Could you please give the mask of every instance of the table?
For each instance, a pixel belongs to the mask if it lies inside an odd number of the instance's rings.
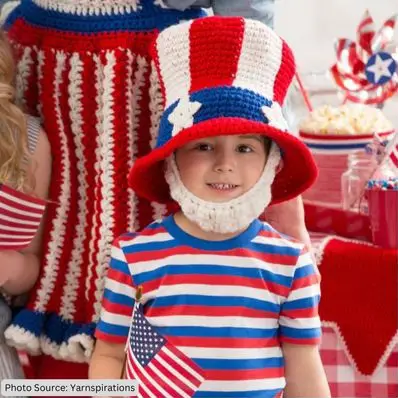
[[[342,340],[330,326],[327,322],[323,321],[322,326],[323,334],[322,343],[320,349],[321,356],[333,398],[398,398],[398,347],[397,342],[398,334],[395,335],[392,351],[381,368],[376,371],[373,375],[367,376],[360,373],[353,367],[347,349]],[[317,205],[306,203],[307,228],[316,230],[316,232],[310,232],[311,240],[315,251],[318,255],[326,240],[336,234],[351,239],[358,236],[365,245],[370,239],[369,223],[366,217],[351,213],[342,212],[336,209],[323,208]],[[322,276],[322,264],[320,270]]]

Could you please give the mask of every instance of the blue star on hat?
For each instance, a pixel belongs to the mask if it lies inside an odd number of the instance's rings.
[[[370,83],[378,85],[383,85],[389,82],[392,78],[397,69],[397,64],[393,57],[389,53],[385,52],[379,52],[372,55],[368,61],[366,65],[365,71],[367,79]]]

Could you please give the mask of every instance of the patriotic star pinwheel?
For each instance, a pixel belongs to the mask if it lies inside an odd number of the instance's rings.
[[[357,29],[357,37],[356,41],[344,38],[337,39],[335,46],[337,61],[330,69],[332,77],[339,89],[344,92],[346,101],[369,104],[382,104],[397,92],[398,88],[398,46],[392,41],[398,13],[385,21],[380,29],[376,32],[372,16],[366,11]]]

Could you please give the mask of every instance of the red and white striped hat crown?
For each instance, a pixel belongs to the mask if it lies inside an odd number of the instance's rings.
[[[170,27],[159,35],[153,47],[154,58],[158,69],[165,107],[160,124],[157,145],[151,153],[137,160],[130,173],[129,183],[136,193],[150,200],[165,203],[171,200],[168,186],[164,178],[163,161],[177,149],[190,141],[211,136],[242,134],[257,134],[269,137],[278,144],[282,152],[284,163],[273,184],[273,204],[299,195],[314,182],[317,172],[311,153],[299,139],[289,132],[281,108],[295,72],[294,56],[288,45],[272,30],[260,22],[237,17],[207,17]]]

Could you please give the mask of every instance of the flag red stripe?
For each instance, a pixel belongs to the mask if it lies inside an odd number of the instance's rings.
[[[173,353],[171,354],[173,354],[188,366],[188,367],[201,376],[203,376],[202,371],[202,369],[194,362],[174,346],[170,344],[166,344],[167,349]],[[198,380],[199,384],[202,381],[199,379],[194,375],[193,375],[190,373],[192,380]],[[189,360],[189,364],[187,360],[187,358]]]
[[[1,236],[2,234],[0,231],[0,241],[2,242],[6,241],[11,242],[23,244],[23,243],[30,242],[34,235],[24,236],[17,236],[9,232],[3,235],[7,235],[5,236]]]
[[[198,386],[200,383],[185,369],[177,363],[171,358],[167,355],[165,353],[162,349],[158,354],[160,358],[161,358],[173,368],[176,372],[180,374],[192,383],[193,385]]]
[[[0,242],[0,250],[20,250],[25,248],[29,246],[30,242],[18,245],[10,245],[10,242]]]
[[[37,225],[41,224],[40,223],[41,218],[26,216],[28,215],[22,215],[7,209],[1,208],[1,214],[5,217],[11,218],[13,220],[8,220],[8,222],[14,223],[22,225],[27,225],[30,227]]]
[[[34,215],[29,209],[25,210],[25,213],[29,213],[29,215],[27,214],[22,214],[17,212],[15,208],[6,208],[3,206],[0,206],[2,214],[10,218],[15,219],[17,223],[18,222],[24,223],[29,222],[29,225],[32,225],[32,223],[36,224],[40,222],[42,215],[43,214]],[[2,202],[0,197],[0,204],[3,205],[4,202]]]
[[[152,369],[148,364],[145,368],[149,375],[153,379],[173,398],[183,398],[184,396],[180,391],[175,389],[171,386],[170,381],[177,385],[179,387],[176,382],[178,377],[169,372],[164,372],[165,368],[156,360],[159,354],[158,354],[152,359],[151,363],[156,370]],[[193,390],[188,388],[185,384],[182,389],[187,395],[192,396],[193,394]]]
[[[18,237],[23,238],[30,239],[34,236],[36,229],[33,230],[28,232],[26,231],[14,231],[10,229],[4,229],[4,226],[0,224],[0,234],[7,235],[7,234],[15,236],[17,233],[18,235]]]
[[[2,228],[7,229],[5,228],[6,226],[9,231],[17,232],[15,233],[24,232],[30,232],[34,233],[37,229],[37,227],[40,223],[41,222],[37,222],[37,224],[33,226],[31,225],[27,225],[21,222],[15,222],[7,220],[1,217],[1,214],[0,216],[0,223]],[[26,231],[18,231],[18,229],[28,230]]]
[[[140,383],[144,384],[147,389],[156,397],[162,397],[162,393],[149,381],[145,373],[145,369],[141,370],[142,368],[136,361],[136,359],[132,352],[131,353],[129,348],[129,356],[130,360],[129,362],[133,370],[136,375],[139,382]]]
[[[34,206],[27,202],[21,202],[17,200],[19,199],[13,198],[11,199],[0,192],[0,198],[1,198],[0,202],[5,204],[7,206],[20,211],[28,212],[32,213],[32,217],[41,217],[44,211],[45,207],[38,208]]]
[[[2,191],[11,196],[13,196],[18,199],[24,201],[28,202],[27,203],[31,202],[33,204],[45,207],[46,203],[47,202],[39,198],[28,195],[22,192],[16,190],[3,184],[0,184],[0,191]]]
[[[152,361],[153,365],[161,371],[164,375],[164,376],[178,387],[187,394],[192,395],[193,395],[194,390],[190,387],[180,378],[176,377],[176,375],[171,372],[158,361],[155,357]]]
[[[126,364],[126,370],[127,378],[130,380],[135,380],[138,382],[138,386],[139,394],[142,398],[152,398],[146,391],[142,386],[142,384],[133,373],[131,369],[131,365],[128,361]]]

